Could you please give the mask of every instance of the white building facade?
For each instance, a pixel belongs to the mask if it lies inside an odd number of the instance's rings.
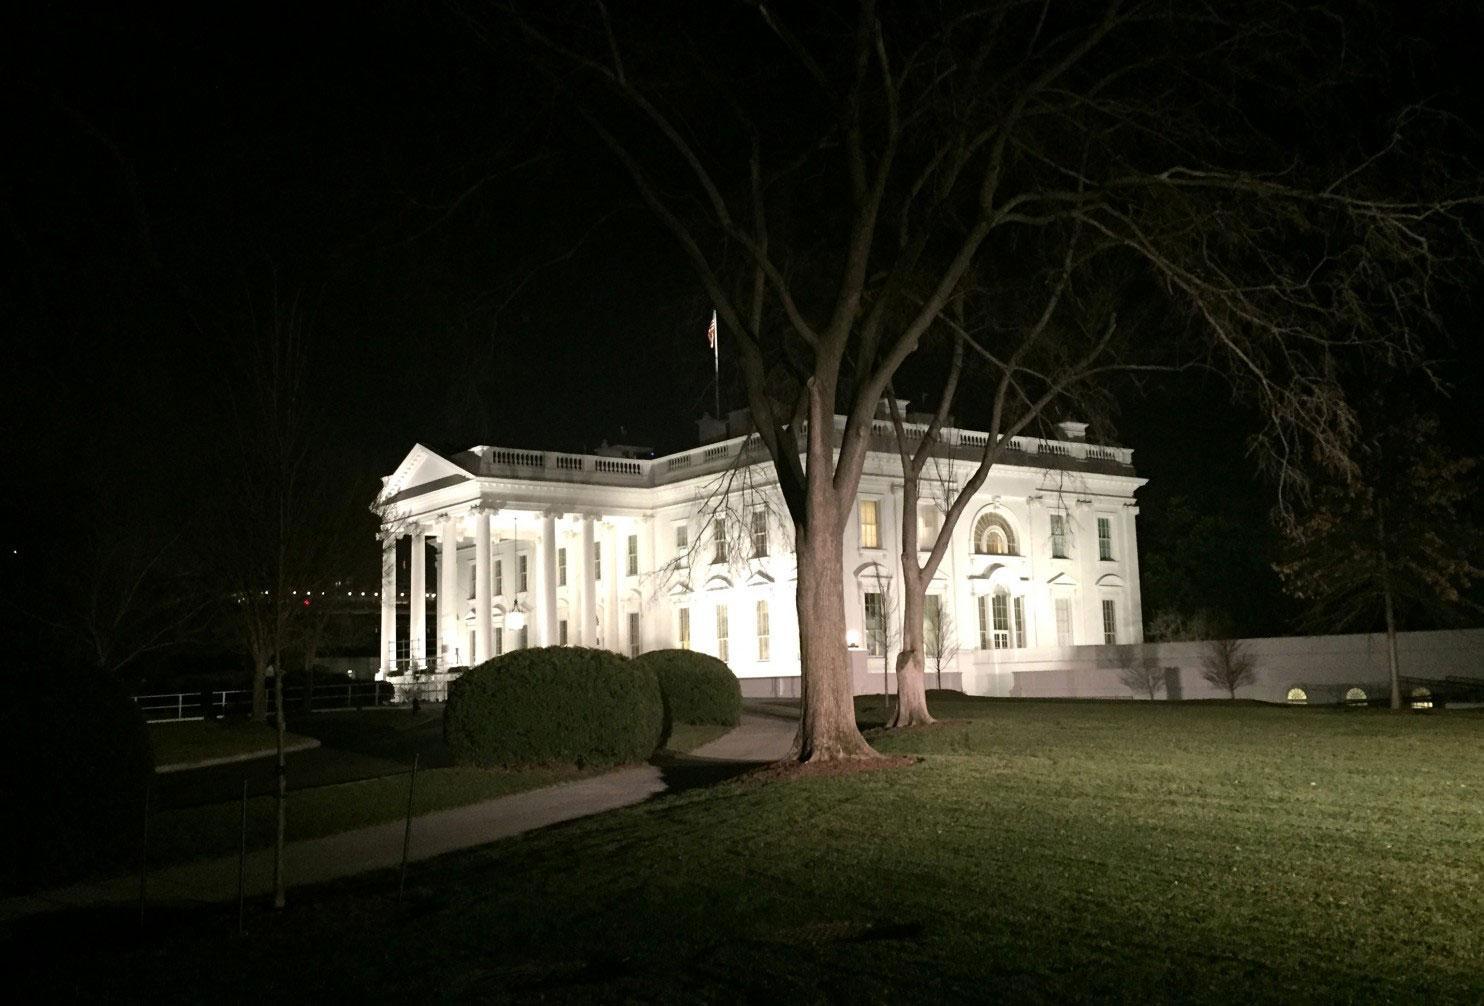
[[[796,695],[800,676],[793,534],[767,452],[745,429],[746,414],[732,415],[733,437],[716,422],[711,443],[657,459],[480,447],[446,457],[418,444],[384,483],[379,501],[383,568],[380,660],[383,674],[471,666],[520,646],[597,645],[627,655],[674,646],[718,655],[734,670],[748,695]],[[1130,449],[1087,443],[1083,424],[1063,423],[1055,440],[1016,436],[953,532],[952,544],[929,590],[929,605],[944,614],[929,629],[928,686],[961,687],[972,694],[1011,695],[1015,666],[1028,658],[1055,659],[1078,646],[1142,642],[1135,493],[1145,482],[1134,474]],[[916,518],[925,550],[939,534],[946,497],[969,478],[987,435],[949,427],[925,473],[919,514],[903,515],[900,463],[885,415],[877,421],[846,540],[841,571],[858,691],[888,688],[900,629],[900,521]],[[400,539],[411,540],[405,583],[397,577]]]

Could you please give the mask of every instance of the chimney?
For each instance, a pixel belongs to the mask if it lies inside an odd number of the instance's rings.
[[[1056,424],[1060,440],[1067,441],[1085,441],[1086,437],[1087,423],[1071,421],[1064,421]]]

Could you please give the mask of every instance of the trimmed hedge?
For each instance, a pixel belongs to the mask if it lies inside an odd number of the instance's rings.
[[[608,650],[560,646],[517,650],[474,667],[452,684],[444,717],[444,736],[456,763],[493,767],[571,764],[579,766],[619,764],[649,759],[660,743],[664,721],[662,697],[653,671]]]
[[[648,652],[636,658],[635,663],[652,669],[658,681],[664,700],[667,723],[736,725],[740,722],[741,708],[740,686],[736,677],[724,662],[707,654],[681,649],[667,649]]]
[[[138,707],[116,679],[94,671],[54,666],[29,669],[24,688],[16,689],[0,714],[0,806],[7,818],[0,847],[5,889],[16,890],[58,883],[131,865],[138,857],[145,790],[153,774],[154,757],[148,731]]]

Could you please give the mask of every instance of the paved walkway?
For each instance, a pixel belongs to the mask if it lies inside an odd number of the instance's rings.
[[[740,726],[729,734],[663,766],[645,765],[420,816],[413,820],[410,859],[421,860],[563,822],[641,802],[699,777],[712,781],[751,765],[776,760],[786,754],[797,729],[797,721],[745,712]],[[399,865],[406,822],[396,821],[321,838],[291,842],[286,849],[286,879],[290,888]],[[148,899],[151,904],[230,902],[237,897],[238,857],[228,856],[164,868],[149,874]],[[133,876],[74,886],[23,897],[0,900],[0,924],[54,910],[133,903],[139,896],[138,877]],[[247,856],[246,890],[251,897],[272,892],[272,850],[257,850]]]

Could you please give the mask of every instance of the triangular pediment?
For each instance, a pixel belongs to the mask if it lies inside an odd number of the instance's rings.
[[[380,501],[384,504],[446,486],[472,480],[474,476],[471,472],[421,444],[416,444],[392,475],[386,479]]]

